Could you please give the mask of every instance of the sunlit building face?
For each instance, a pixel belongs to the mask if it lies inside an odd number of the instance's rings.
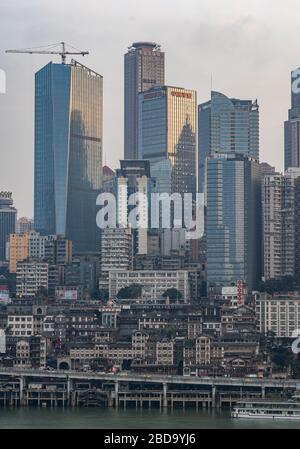
[[[146,91],[153,87],[164,85],[165,73],[165,54],[161,51],[160,46],[152,42],[135,42],[128,48],[128,52],[124,55],[124,98],[125,102],[124,107],[124,155],[125,159],[137,159],[138,155],[138,97],[139,93]]]
[[[162,168],[161,164],[163,160],[169,160],[169,166],[165,166],[165,170],[171,170],[170,176],[166,173],[166,179],[169,178],[171,184],[170,189],[172,192],[185,193],[191,193],[195,192],[196,179],[196,92],[191,90],[176,87],[166,86],[159,88],[153,88],[146,92],[139,95],[139,157],[145,159],[149,159],[151,163],[151,167],[155,170],[158,165]]]

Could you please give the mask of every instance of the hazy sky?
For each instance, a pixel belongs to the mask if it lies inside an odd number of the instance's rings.
[[[197,90],[199,103],[210,99],[211,74],[213,77],[213,89],[232,97],[247,99],[258,99],[260,108],[261,159],[276,165],[277,169],[283,170],[283,124],[290,106],[290,71],[300,66],[299,33],[300,2],[296,0],[189,0],[0,0],[0,67],[7,73],[7,94],[0,96],[0,190],[11,190],[20,215],[33,216],[33,183],[34,73],[49,61],[48,56],[4,54],[4,50],[34,47],[65,41],[78,48],[90,50],[90,56],[77,59],[104,76],[104,162],[115,168],[123,154],[123,54],[133,41],[148,40],[159,43],[166,54],[166,83]],[[59,61],[59,57],[53,56],[53,61]]]

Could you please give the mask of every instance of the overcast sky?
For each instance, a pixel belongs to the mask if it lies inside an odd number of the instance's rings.
[[[33,216],[33,185],[34,73],[49,61],[48,56],[4,54],[4,50],[34,47],[65,41],[78,48],[90,51],[90,56],[77,59],[104,76],[104,163],[116,168],[123,153],[123,54],[133,41],[148,40],[159,43],[166,54],[166,83],[197,90],[199,103],[210,99],[211,75],[213,80],[213,88],[231,97],[246,99],[258,99],[260,110],[261,159],[273,164],[281,171],[283,167],[283,124],[290,106],[290,71],[300,66],[299,33],[300,2],[296,0],[189,0],[0,0],[0,67],[7,72],[7,93],[0,96],[0,190],[11,190],[20,215]]]

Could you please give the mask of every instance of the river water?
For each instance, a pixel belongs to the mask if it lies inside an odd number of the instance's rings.
[[[237,420],[231,419],[229,411],[187,411],[178,410],[170,411],[148,410],[121,410],[94,408],[78,408],[74,409],[68,408],[58,408],[54,409],[46,408],[0,408],[0,429],[7,429],[116,429],[221,429],[258,428],[265,429],[296,428],[300,429],[300,421],[289,421],[247,420]]]

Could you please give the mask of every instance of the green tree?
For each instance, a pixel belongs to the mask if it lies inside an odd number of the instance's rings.
[[[165,298],[168,297],[172,300],[174,300],[178,299],[178,300],[182,299],[182,293],[175,288],[169,288],[164,292],[162,296]]]
[[[119,291],[117,294],[117,298],[120,299],[136,299],[141,297],[142,293],[142,288],[140,285],[134,284],[132,284],[130,285],[119,290]]]

